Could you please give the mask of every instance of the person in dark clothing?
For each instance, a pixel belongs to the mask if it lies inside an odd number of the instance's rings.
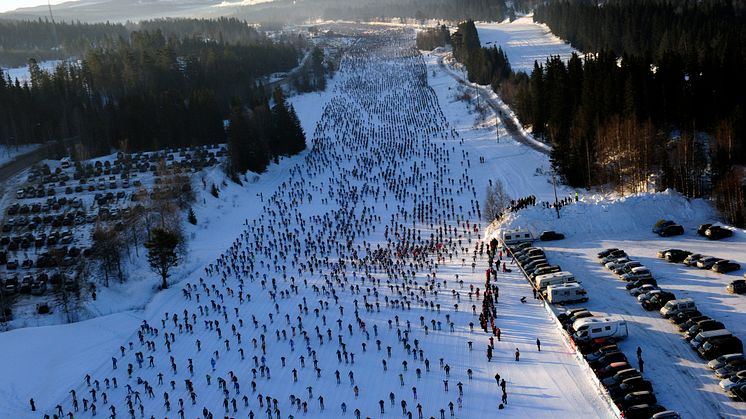
[[[30,403],[31,411],[35,412],[36,410],[35,402],[33,398],[31,398],[29,402]]]
[[[539,339],[537,337],[536,342],[537,348],[540,353],[541,350],[541,343]]]
[[[520,352],[518,348],[516,348],[515,355],[515,361],[519,361],[520,356]]]
[[[638,364],[640,373],[643,373],[644,371],[644,362],[642,358],[640,356],[638,359]]]

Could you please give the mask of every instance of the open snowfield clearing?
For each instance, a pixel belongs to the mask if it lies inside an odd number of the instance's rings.
[[[553,34],[546,25],[535,23],[532,14],[518,17],[514,22],[477,22],[476,26],[482,47],[500,46],[507,55],[513,71],[524,71],[528,73],[532,71],[535,61],[542,65],[548,57],[559,55],[563,60],[567,61],[575,50],[567,43]]]
[[[590,301],[581,305],[598,316],[619,315],[629,321],[629,338],[620,343],[620,347],[636,367],[636,346],[642,347],[645,364],[644,376],[652,382],[659,403],[682,414],[685,418],[716,417],[734,418],[746,416],[746,403],[731,401],[718,386],[719,380],[682,338],[675,326],[654,311],[646,312],[624,287],[626,283],[598,263],[596,253],[605,248],[614,247],[625,250],[631,257],[650,269],[662,289],[672,292],[679,298],[693,298],[701,312],[721,322],[739,338],[746,339],[746,297],[727,293],[725,288],[729,281],[742,277],[746,263],[746,235],[743,230],[736,230],[732,238],[712,242],[695,234],[698,224],[716,221],[714,212],[708,203],[701,200],[688,200],[675,193],[659,193],[620,198],[584,197],[580,203],[563,207],[559,221],[553,210],[532,207],[510,215],[504,226],[521,226],[535,232],[554,230],[566,234],[566,240],[535,243],[546,249],[550,263],[560,264],[564,270],[573,272],[589,293]],[[741,271],[724,274],[669,263],[656,257],[656,251],[669,248],[677,248],[734,260],[742,265]],[[650,231],[657,219],[673,219],[686,228],[684,236],[661,238]]]
[[[222,188],[220,210],[204,204],[195,209],[198,219],[208,223],[191,230],[195,255],[175,275],[181,282],[158,294],[139,315],[145,323],[136,331],[131,323],[112,321],[109,325],[122,331],[119,342],[100,342],[88,358],[99,362],[63,366],[68,382],[58,382],[52,394],[33,384],[16,392],[7,383],[27,379],[21,367],[3,378],[0,406],[11,417],[38,417],[60,406],[64,413],[73,410],[72,388],[80,405],[75,418],[92,416],[83,409],[83,398],[90,402],[96,393],[98,415],[140,416],[196,418],[208,412],[216,416],[247,417],[251,411],[260,417],[341,417],[343,402],[350,417],[378,417],[410,413],[427,417],[611,417],[611,413],[540,304],[518,302],[531,291],[517,273],[498,275],[500,294],[496,323],[502,330],[502,342],[495,342],[495,358],[488,364],[485,353],[489,337],[477,326],[481,300],[470,287],[483,289],[487,257],[475,253],[483,226],[476,209],[491,176],[503,178],[516,196],[525,188],[548,197],[547,177],[532,175],[547,162],[538,153],[511,141],[493,143],[494,127],[476,130],[463,102],[454,101],[455,81],[413,50],[414,38],[392,30],[367,37],[344,58],[328,95],[304,96],[293,101],[309,137],[310,151],[277,166],[243,187],[232,185]],[[497,372],[506,380],[508,407],[498,412],[501,392],[494,379]],[[197,267],[221,245],[227,251],[203,271]],[[41,412],[30,413],[27,402],[33,396]],[[519,362],[512,357],[516,347],[523,353]],[[535,339],[542,340],[542,352],[536,350]]]

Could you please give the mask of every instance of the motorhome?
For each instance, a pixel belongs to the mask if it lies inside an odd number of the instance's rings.
[[[500,238],[503,244],[508,246],[519,243],[526,242],[532,242],[534,239],[532,235],[528,230],[524,229],[509,229],[501,231]]]
[[[603,338],[611,338],[622,339],[628,337],[628,328],[626,320],[620,318],[604,317],[588,317],[590,318],[580,319],[573,323],[573,328],[575,331],[572,338],[577,342],[584,342],[592,339]]]
[[[587,291],[579,284],[575,283],[564,283],[566,284],[552,285],[548,286],[546,290],[547,301],[552,304],[560,304],[582,302],[588,301]]]
[[[553,273],[536,276],[534,279],[536,288],[541,291],[545,291],[548,286],[553,285],[557,285],[569,283],[576,283],[577,281],[572,273],[567,271],[562,271]]]

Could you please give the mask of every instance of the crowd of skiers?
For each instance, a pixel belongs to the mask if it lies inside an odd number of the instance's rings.
[[[479,203],[467,153],[456,148],[462,142],[439,108],[437,97],[427,85],[426,65],[408,36],[398,32],[366,37],[351,47],[343,58],[332,97],[324,109],[304,161],[290,168],[288,177],[271,196],[257,195],[262,210],[256,219],[246,221],[242,232],[223,255],[204,269],[203,276],[183,283],[178,308],[165,311],[155,323],[143,321],[131,340],[112,353],[111,364],[84,377],[52,411],[40,412],[45,418],[104,416],[111,418],[194,418],[237,417],[281,419],[334,409],[329,418],[351,413],[357,419],[399,407],[406,418],[445,418],[463,407],[476,366],[456,370],[427,338],[431,334],[450,334],[468,326],[455,321],[457,316],[478,316],[489,362],[501,335],[498,313],[498,273],[508,271],[501,250],[491,243],[487,248],[488,266],[483,290],[456,277],[446,277],[439,271],[446,263],[476,266],[483,262],[485,245],[479,241]],[[418,392],[423,376],[442,384],[442,393],[423,402]],[[368,377],[354,374],[361,362],[369,372],[393,378],[380,388],[371,387]],[[495,409],[507,406],[507,382],[495,375],[502,397]],[[536,204],[534,196],[515,201],[515,208]],[[520,351],[516,347],[515,361],[520,362]],[[36,401],[30,400],[31,409],[36,411]]]

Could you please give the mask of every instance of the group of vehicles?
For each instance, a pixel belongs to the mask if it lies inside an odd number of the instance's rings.
[[[742,353],[743,349],[742,341],[725,328],[724,324],[700,313],[694,300],[690,298],[676,299],[675,294],[659,289],[649,270],[643,268],[637,262],[630,260],[622,250],[613,248],[601,252],[597,255],[605,265],[621,278],[630,281],[630,272],[639,279],[634,283],[628,282],[627,288],[641,303],[644,309],[650,311],[658,309],[661,315],[672,322],[683,335],[684,340],[704,359],[709,361],[725,355]],[[739,362],[734,365],[726,364],[727,369],[715,374],[721,379],[720,386],[731,397],[743,400],[746,389],[746,362]],[[677,249],[667,249],[658,253],[658,257],[673,262],[686,262],[693,255],[689,252]]]
[[[548,262],[544,250],[538,247],[534,247],[528,239],[509,245],[514,258],[526,274],[537,294],[544,298],[551,304],[566,304],[589,301],[586,291],[571,272],[561,270],[560,265],[552,265]],[[531,234],[513,231],[507,236],[512,237],[524,237]]]
[[[591,369],[626,419],[633,418],[679,418],[679,414],[658,404],[651,382],[643,378],[642,374],[630,364],[626,356],[617,345],[618,341],[628,336],[627,320],[617,317],[597,317],[585,308],[574,308],[559,314],[558,319],[565,329],[570,334],[577,349],[583,356]]]
[[[730,237],[733,235],[733,231],[725,227],[711,224],[703,224],[698,227],[697,233],[702,236],[710,240],[718,240]],[[652,232],[662,237],[674,236],[684,234],[684,227],[671,220],[659,220],[653,225]]]
[[[726,273],[736,271],[741,269],[741,265],[735,261],[715,257],[697,253],[693,253],[685,250],[672,248],[673,249],[665,249],[658,251],[657,257],[672,263],[681,263],[686,266],[712,270],[717,273]],[[732,293],[741,294],[746,293],[746,280],[739,279],[730,282],[726,288],[728,292]],[[746,272],[743,277],[746,278]]]
[[[615,248],[609,248],[598,253],[597,256],[602,264],[620,279],[628,283],[624,286],[632,296],[636,298],[643,308],[649,311],[659,309],[670,300],[675,298],[675,294],[660,289],[650,270],[638,261],[630,258],[624,250]]]

